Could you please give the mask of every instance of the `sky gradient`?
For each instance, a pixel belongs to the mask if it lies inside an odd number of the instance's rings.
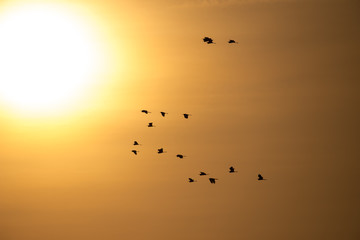
[[[107,38],[107,47],[112,50],[113,58],[112,68],[101,79],[88,98],[79,104],[80,110],[71,114],[30,118],[16,114],[0,103],[0,240],[104,240],[127,239],[131,240],[234,239],[301,240],[305,239],[352,240],[359,239],[360,192],[357,171],[359,167],[359,124],[360,28],[359,1],[322,0],[172,1],[58,0],[53,3],[75,5],[89,12],[99,24],[99,33]],[[216,184],[210,184],[207,178],[198,175],[202,170],[219,179]],[[201,41],[204,36],[212,37],[217,44],[209,45]],[[14,2],[42,2],[41,1],[1,1],[0,6]],[[155,151],[162,146],[167,153],[159,156]],[[239,172],[232,174],[227,172],[232,165]],[[260,172],[268,181],[256,181]],[[239,44],[227,45],[228,39],[235,39]],[[195,178],[198,182],[188,184],[187,177]],[[193,114],[187,120],[182,117],[183,112]],[[146,128],[148,122],[154,122],[155,128]],[[136,148],[132,144],[135,139],[142,145]],[[131,152],[132,148],[140,151],[136,157]],[[184,159],[175,158],[178,153],[186,155]],[[160,111],[169,113],[165,118],[161,118]],[[152,114],[140,113],[147,108]]]

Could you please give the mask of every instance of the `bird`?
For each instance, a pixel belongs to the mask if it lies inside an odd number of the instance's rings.
[[[214,44],[213,39],[212,39],[208,37],[204,37],[203,40],[205,42],[208,44]]]
[[[159,148],[161,149],[158,149],[158,154],[164,153],[164,152],[163,148]]]
[[[192,115],[185,113],[183,115],[185,119],[186,119],[190,118],[188,117]]]
[[[262,175],[260,174],[258,174],[258,180],[265,180],[267,179],[264,179]]]
[[[217,182],[215,181],[219,179],[214,178],[209,178],[209,180],[211,184],[215,184]]]
[[[142,110],[141,112],[146,113],[144,114],[152,113],[147,110]]]
[[[229,173],[233,173],[236,172],[233,166],[232,165],[229,169]]]
[[[152,122],[150,122],[149,124],[148,122],[148,127],[154,127],[154,126]]]
[[[141,145],[136,141],[134,141],[133,145]]]
[[[132,151],[136,156],[138,152],[137,150],[132,150]]]
[[[188,178],[188,181],[189,183],[196,182],[194,179],[190,178]]]
[[[238,42],[236,42],[236,41],[231,39],[231,40],[228,41],[229,44],[236,43],[234,44],[238,44]]]
[[[208,175],[208,174],[204,172],[200,172],[199,176],[200,175],[201,176]]]
[[[175,156],[181,159],[185,157],[185,156],[181,154],[178,154]]]
[[[164,112],[160,112],[163,117],[166,117],[164,116],[169,113]]]

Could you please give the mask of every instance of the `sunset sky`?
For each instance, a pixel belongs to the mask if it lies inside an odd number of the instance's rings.
[[[0,0],[0,240],[201,240],[234,239],[255,240],[319,240],[360,239],[359,217],[360,213],[359,163],[360,157],[360,94],[360,2],[355,0],[92,0]],[[216,44],[206,44],[201,39],[206,36],[213,38]],[[210,184],[208,177],[218,178],[216,184]],[[229,174],[229,166],[235,166],[236,173]],[[256,180],[260,172],[267,181]],[[200,171],[208,172],[210,176],[199,176]],[[155,128],[147,128],[148,122],[154,122]],[[227,44],[230,39],[236,40],[239,44]],[[191,114],[188,120],[183,117],[183,112]],[[168,113],[164,119],[160,114],[160,110]],[[133,148],[140,151],[136,156],[131,152]],[[187,183],[189,176],[198,182]],[[156,154],[162,146],[166,153]],[[183,159],[176,158],[176,154],[186,155]],[[150,110],[150,114],[141,113],[142,109]],[[132,146],[135,139],[141,146]]]

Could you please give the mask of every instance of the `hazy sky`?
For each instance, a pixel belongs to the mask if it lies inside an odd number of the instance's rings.
[[[301,240],[305,239],[352,240],[359,239],[360,193],[358,175],[360,153],[359,146],[360,6],[359,1],[333,0],[243,0],[171,1],[59,0],[53,2],[71,7],[75,5],[88,12],[98,23],[98,33],[105,37],[114,57],[112,69],[105,73],[90,99],[82,103],[84,109],[71,115],[29,118],[13,114],[6,106],[0,105],[0,240],[105,240],[126,239],[133,240],[234,239]],[[200,178],[199,171],[203,171],[220,180],[215,184],[210,184],[206,176]],[[212,37],[217,44],[208,45],[201,41],[204,36]],[[0,9],[8,3],[40,2],[42,1],[0,1]],[[156,149],[164,146],[166,153],[158,156]],[[143,144],[135,149],[132,144],[135,139]],[[227,173],[231,165],[239,172],[233,174]],[[260,172],[268,181],[256,181]],[[228,39],[235,39],[239,44],[227,45]],[[199,181],[191,184],[186,181],[189,176]],[[178,152],[186,155],[185,159],[176,159]],[[154,122],[155,128],[146,128],[147,122]],[[142,108],[151,111],[149,115],[141,114]],[[160,110],[169,113],[164,119],[160,115]],[[136,157],[131,152],[132,148],[140,151]],[[186,121],[182,113],[193,114]]]

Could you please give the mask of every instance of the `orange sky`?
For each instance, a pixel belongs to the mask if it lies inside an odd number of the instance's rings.
[[[127,239],[131,240],[166,239],[245,239],[249,240],[358,239],[360,235],[358,224],[360,194],[358,189],[357,170],[359,166],[359,98],[360,54],[359,1],[244,0],[214,1],[110,1],[59,0],[54,2],[79,7],[88,12],[100,26],[99,33],[105,37],[114,57],[113,68],[105,74],[91,96],[82,103],[83,108],[71,115],[27,118],[13,114],[6,106],[0,105],[0,240],[7,240],[104,240]],[[204,171],[219,179],[215,185],[209,183],[207,178],[198,176],[199,171]],[[141,142],[138,156],[131,154],[133,140]],[[204,36],[212,37],[217,44],[208,45],[201,42]],[[268,181],[257,182],[257,173],[261,173]],[[240,44],[230,46],[225,42],[233,38]],[[156,149],[163,146],[167,152],[158,156]],[[238,172],[232,175],[226,171],[233,165]],[[180,115],[186,112],[193,114],[187,121]],[[187,177],[194,177],[199,182],[188,184]],[[140,109],[149,109],[152,113],[148,115],[142,114]],[[146,126],[152,120],[157,127],[151,129]],[[179,153],[186,155],[181,161],[174,156]],[[160,116],[159,111],[169,112],[165,119]],[[0,8],[15,1],[2,1]]]

